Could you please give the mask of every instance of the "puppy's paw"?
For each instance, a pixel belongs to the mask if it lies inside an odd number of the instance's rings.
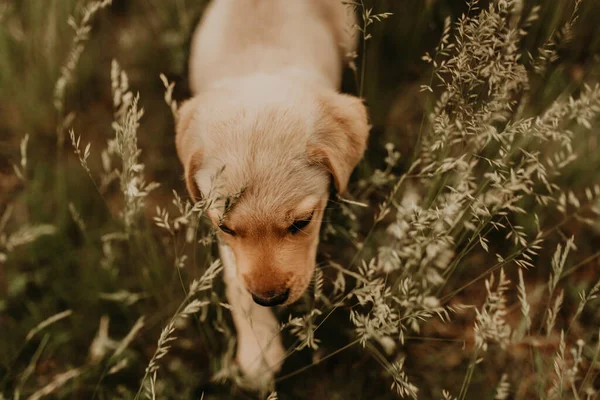
[[[285,356],[285,350],[279,336],[267,335],[263,335],[257,336],[253,334],[247,334],[239,338],[236,359],[241,371],[246,379],[248,385],[256,389],[264,388],[272,384],[275,375],[280,369]]]

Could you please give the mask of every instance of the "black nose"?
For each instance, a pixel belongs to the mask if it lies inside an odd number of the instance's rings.
[[[287,289],[280,293],[276,293],[269,297],[260,297],[252,294],[253,301],[262,306],[269,307],[279,305],[283,303],[288,299],[289,295],[289,289]]]

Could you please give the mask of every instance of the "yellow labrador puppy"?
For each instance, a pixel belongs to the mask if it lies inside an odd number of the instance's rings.
[[[220,231],[220,253],[224,264],[228,299],[238,334],[237,361],[243,373],[256,384],[269,381],[280,368],[285,352],[278,334],[278,321],[267,307],[295,302],[308,286],[314,269],[320,225],[332,181],[339,194],[344,192],[352,171],[363,155],[369,131],[366,109],[360,99],[338,93],[345,53],[354,49],[353,34],[354,14],[338,0],[212,0],[193,38],[190,62],[190,83],[195,96],[180,107],[176,141],[178,155],[184,167],[187,186],[192,197],[197,200],[209,194],[215,176],[221,171],[219,189],[221,200],[207,213]],[[237,199],[227,208],[224,198],[230,196]]]

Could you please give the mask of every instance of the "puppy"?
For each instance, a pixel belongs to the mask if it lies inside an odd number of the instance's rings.
[[[279,324],[268,307],[295,302],[308,286],[314,269],[321,222],[332,182],[339,194],[345,191],[352,171],[364,153],[369,130],[366,109],[360,99],[338,93],[344,57],[355,45],[353,38],[354,13],[337,0],[212,0],[193,38],[190,61],[190,84],[195,96],[181,106],[177,125],[176,148],[185,171],[185,179],[190,195],[196,200],[209,195],[216,175],[219,197],[207,214],[220,232],[220,253],[225,269],[226,290],[238,336],[236,359],[243,374],[256,385],[270,382],[286,356],[279,335]]]

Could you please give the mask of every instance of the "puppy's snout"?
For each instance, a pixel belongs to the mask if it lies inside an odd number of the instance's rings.
[[[290,291],[288,288],[284,290],[279,292],[271,292],[265,293],[265,296],[261,295],[262,296],[255,295],[253,292],[252,294],[253,301],[262,306],[270,307],[282,304],[288,299]]]

